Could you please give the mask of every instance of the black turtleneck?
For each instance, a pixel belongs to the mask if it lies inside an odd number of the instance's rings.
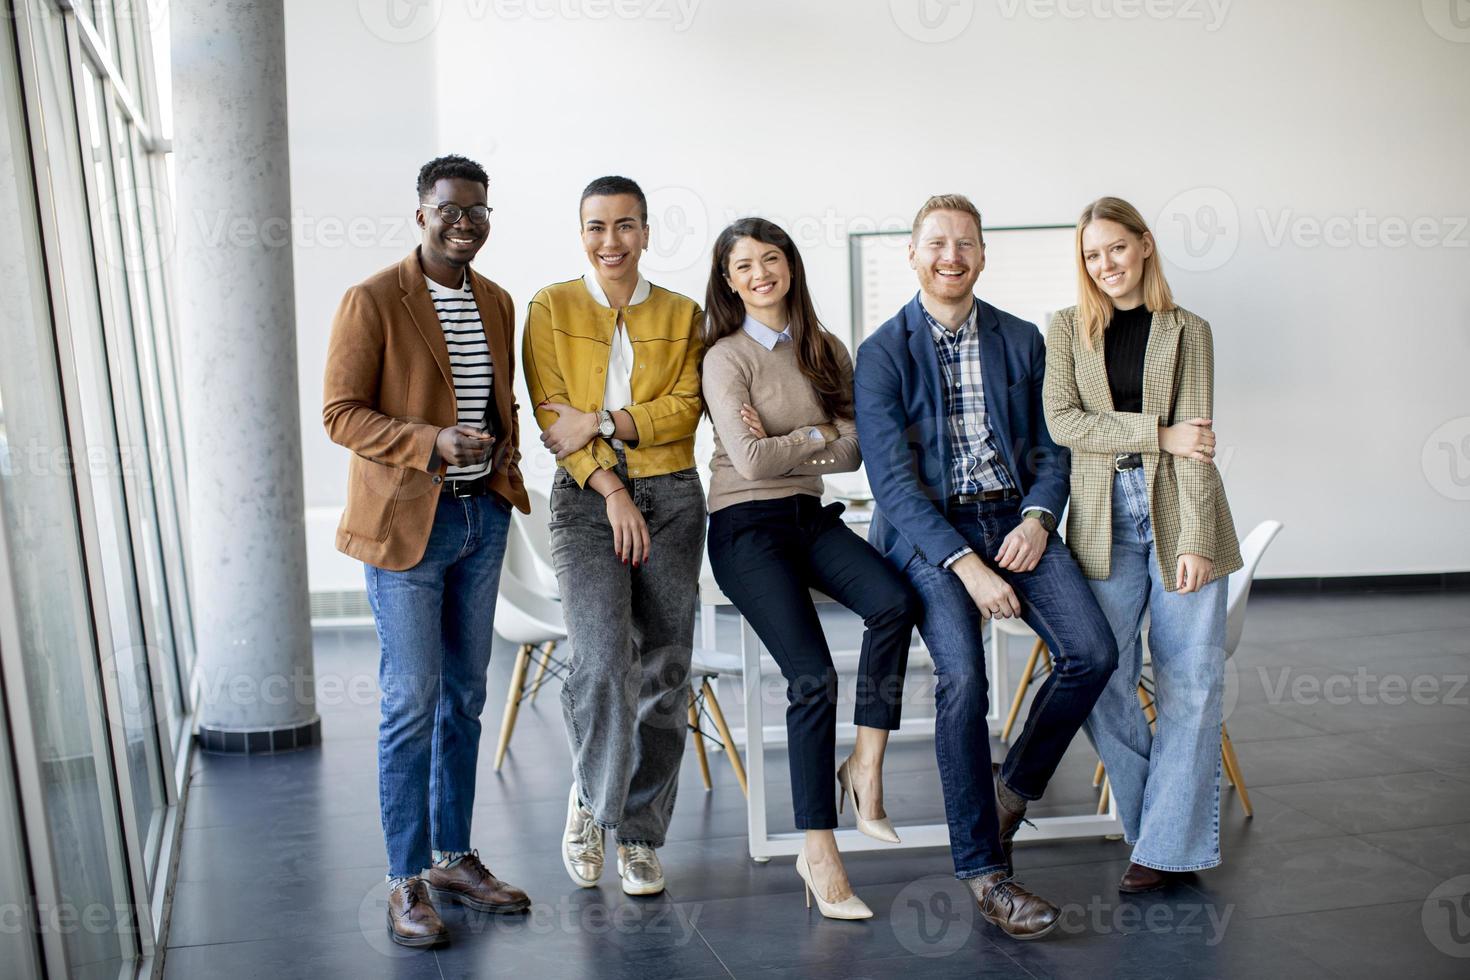
[[[1104,355],[1107,376],[1115,411],[1137,413],[1142,412],[1142,389],[1144,358],[1149,336],[1152,315],[1144,303],[1130,310],[1116,309],[1104,336]]]

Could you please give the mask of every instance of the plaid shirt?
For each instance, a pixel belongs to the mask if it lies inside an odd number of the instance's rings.
[[[1016,489],[1015,483],[1008,472],[989,428],[981,368],[977,302],[966,321],[952,334],[925,310],[924,315],[933,335],[944,385],[944,400],[952,461],[951,494],[975,494],[985,491]]]

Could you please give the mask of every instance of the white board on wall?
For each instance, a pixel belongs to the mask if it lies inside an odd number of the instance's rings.
[[[986,228],[985,235],[986,266],[977,283],[976,292],[986,302],[1032,323],[1044,331],[1051,313],[1076,303],[1076,272],[1073,256],[1075,226]],[[909,230],[850,234],[849,249],[851,262],[854,347],[895,314],[917,292],[917,279],[907,260]]]

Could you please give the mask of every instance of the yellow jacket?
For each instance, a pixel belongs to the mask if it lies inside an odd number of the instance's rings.
[[[544,402],[560,402],[582,411],[624,409],[632,416],[638,435],[636,446],[630,443],[625,450],[629,476],[641,478],[665,474],[693,467],[694,434],[702,410],[700,376],[702,311],[692,299],[654,285],[645,301],[622,309],[623,321],[634,354],[631,381],[633,404],[623,406],[602,405],[610,353],[619,311],[596,301],[580,278],[544,287],[530,302],[523,344],[523,370],[538,423],[543,431],[559,419],[556,412],[538,407]],[[609,441],[596,437],[587,445],[559,462],[582,487],[596,468],[611,469],[618,461]]]

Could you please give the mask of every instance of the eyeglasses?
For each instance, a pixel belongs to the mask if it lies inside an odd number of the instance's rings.
[[[437,205],[421,204],[421,207],[430,208],[436,211],[445,223],[451,225],[458,223],[463,216],[467,215],[474,224],[486,224],[494,208],[483,205],[477,205],[467,208],[451,203],[444,203]]]

